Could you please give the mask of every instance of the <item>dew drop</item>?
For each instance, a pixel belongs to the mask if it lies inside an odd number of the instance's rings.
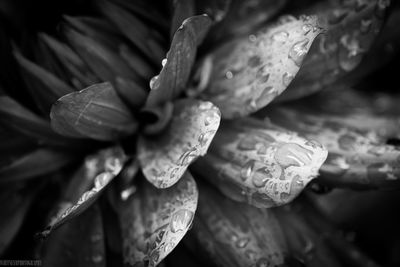
[[[167,58],[164,58],[161,63],[162,65],[163,68],[165,66],[167,62]]]
[[[186,209],[182,209],[174,213],[171,219],[170,226],[171,231],[174,233],[181,231],[184,231],[189,228],[190,225],[192,221],[194,214],[193,212]]]
[[[225,77],[228,79],[232,79],[234,76],[232,72],[231,71],[227,71],[225,74]]]
[[[240,172],[240,176],[243,181],[245,181],[251,177],[253,175],[255,164],[256,163],[255,160],[249,160],[242,168]]]
[[[181,167],[182,166],[190,165],[189,164],[190,162],[198,156],[197,153],[197,149],[195,148],[193,148],[183,153],[179,159]]]
[[[125,201],[129,199],[129,197],[135,193],[137,189],[135,186],[131,186],[127,188],[122,191],[121,192],[120,194],[121,200]]]
[[[209,144],[210,139],[214,136],[215,132],[216,131],[209,131],[204,133],[203,133],[199,135],[198,142],[199,140],[200,146],[204,147],[202,146],[205,146],[208,142]]]
[[[164,248],[164,252],[168,254],[169,253],[173,250],[174,246],[175,246],[174,243],[169,242],[171,243],[167,243]]]
[[[94,184],[95,188],[97,191],[101,189],[106,185],[109,183],[112,178],[112,176],[109,172],[105,172],[100,174],[95,178]]]
[[[294,78],[294,75],[290,74],[292,73],[285,72],[282,77],[282,83],[286,88],[289,85]]]
[[[304,24],[302,27],[303,32],[304,30],[304,35],[307,35],[312,29],[313,31],[313,26],[310,24]]]
[[[309,39],[307,38],[303,40],[295,43],[290,49],[288,57],[293,60],[294,64],[295,63],[299,68],[304,58],[307,53],[308,49]]]
[[[289,33],[285,31],[279,31],[277,32],[272,35],[272,39],[277,42],[286,42],[287,38],[288,40],[289,34]]]
[[[257,39],[256,35],[250,34],[252,35],[248,35],[250,36],[248,37],[250,42],[254,43],[255,41],[256,43]]]
[[[153,90],[154,90],[158,89],[159,85],[159,75],[154,76],[153,78],[151,78],[150,82],[149,86],[150,84],[150,89]]]
[[[96,193],[94,192],[90,190],[91,191],[86,191],[80,198],[77,203],[79,205],[86,201],[90,198]]]
[[[249,238],[241,238],[237,240],[236,245],[238,248],[242,248],[246,247],[250,240]]]

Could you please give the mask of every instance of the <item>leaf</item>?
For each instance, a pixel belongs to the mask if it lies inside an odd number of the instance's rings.
[[[32,96],[35,101],[41,110],[46,114],[50,111],[51,105],[59,98],[69,93],[74,92],[74,89],[65,83],[53,74],[44,69],[22,56],[20,52],[14,49],[14,55],[19,65],[23,72],[23,77],[27,86],[30,90]]]
[[[146,80],[150,80],[151,77],[155,75],[155,71],[153,67],[147,60],[147,59],[142,56],[140,52],[132,49],[126,45],[122,44],[119,48],[119,53],[126,63],[130,66],[132,70],[135,70],[140,77]]]
[[[239,120],[235,122],[223,124],[215,137],[209,153],[205,157],[194,164],[195,171],[215,185],[227,196],[237,201],[245,202],[260,208],[267,208],[282,205],[291,201],[301,193],[309,182],[318,176],[318,171],[327,156],[327,150],[317,142],[300,137],[295,133],[268,123],[248,118],[244,120]]]
[[[311,7],[309,12],[318,15],[321,25],[327,29],[326,33],[319,38],[310,50],[309,54],[306,58],[303,65],[296,78],[279,100],[284,101],[295,99],[314,93],[322,89],[326,86],[334,82],[356,68],[361,62],[364,56],[369,50],[378,35],[383,24],[384,14],[390,2],[391,1],[367,0],[358,1],[353,0],[344,2],[326,1],[322,4]]]
[[[137,128],[137,123],[133,116],[123,102],[119,98],[110,83],[102,83],[93,85],[80,91],[69,94],[59,99],[52,107],[50,116],[52,128],[57,132],[63,135],[73,137],[78,137],[83,136],[104,141],[113,140],[133,134]]]
[[[0,193],[0,199],[3,203],[0,209],[0,234],[1,238],[0,243],[0,255],[3,255],[6,250],[17,234],[21,227],[25,219],[25,217],[32,203],[32,201],[37,192],[37,188],[30,187],[28,193],[25,186],[13,184],[11,184],[6,187],[3,187]]]
[[[172,11],[173,9],[172,20],[170,29],[170,33],[171,39],[173,38],[176,31],[180,26],[183,22],[186,19],[194,15],[195,15],[195,5],[194,0],[175,0],[173,1],[172,2]]]
[[[50,149],[42,148],[38,148],[27,153],[15,159],[8,165],[0,168],[0,182],[13,182],[30,178],[34,178],[43,175],[57,171],[61,168],[76,161],[76,156],[74,156],[65,152]]]
[[[196,2],[195,0],[196,11],[200,14],[207,14],[213,21],[215,23],[221,22],[225,17],[230,7],[232,0],[197,0]],[[207,38],[213,37],[211,33]],[[212,28],[210,31],[213,32]]]
[[[204,250],[215,264],[219,266],[235,267],[244,266],[283,266],[285,260],[286,246],[279,223],[271,209],[259,209],[240,203],[229,200],[212,188],[208,187],[201,187],[201,191],[196,218],[190,235],[194,236],[199,245],[199,250]],[[196,250],[196,255],[200,252]]]
[[[55,266],[64,267],[68,266],[85,267],[106,267],[106,262],[105,239],[103,231],[103,226],[101,213],[99,208],[96,204],[81,216],[53,234],[46,241],[44,248],[44,252],[41,256],[44,266]]]
[[[54,55],[60,62],[60,63],[68,74],[70,78],[70,83],[74,85],[76,89],[80,89],[88,86],[94,83],[100,82],[99,78],[96,77],[82,59],[67,45],[48,35],[44,33],[40,33],[38,36],[41,41],[52,51]]]
[[[381,188],[387,189],[398,188],[400,184],[400,169],[398,165],[398,160],[400,156],[400,151],[397,147],[386,144],[386,139],[376,131],[381,129],[384,134],[384,128],[367,130],[369,120],[363,120],[359,117],[331,116],[324,114],[318,116],[296,109],[280,108],[269,112],[270,118],[276,123],[298,132],[310,139],[314,139],[326,146],[329,152],[328,158],[321,168],[321,182],[340,187],[347,187],[363,189],[370,188]],[[372,123],[370,126],[375,127]]]
[[[198,193],[196,183],[190,174],[186,172],[183,178],[176,184],[170,188],[161,190],[157,189],[145,181],[144,182],[138,192],[126,201],[124,206],[120,212],[120,217],[123,239],[123,245],[124,261],[127,266],[154,266],[160,263],[175,247],[180,241],[189,229],[192,223],[197,205]]]
[[[117,77],[116,80],[115,84],[115,88],[122,101],[124,101],[131,109],[136,110],[137,110],[143,106],[144,106],[147,97],[147,93],[142,87],[135,83],[129,80],[124,79],[120,77]]]
[[[84,61],[96,75],[100,80],[114,82],[117,76],[134,81],[140,79],[135,70],[131,69],[127,63],[119,56],[118,51],[115,51],[103,43],[85,35],[71,28],[64,27],[64,34],[70,44],[76,52]]]
[[[154,64],[159,64],[159,63],[163,57],[164,51],[163,46],[162,46],[165,41],[162,35],[158,31],[147,25],[140,19],[121,7],[109,1],[102,0],[100,1],[96,1],[101,13],[111,22],[115,25],[122,34],[126,37]]]
[[[93,204],[109,183],[120,173],[127,158],[127,157],[121,147],[115,147],[103,150],[86,158],[84,168],[78,172],[76,176],[71,180],[71,184],[67,187],[58,210],[55,216],[51,218],[49,225],[39,235],[45,238],[53,231],[68,221],[80,214]]]
[[[212,104],[213,103],[187,99],[185,100],[179,100],[174,103],[174,109],[171,121],[163,133],[150,138],[140,137],[137,145],[138,157],[144,175],[152,184],[158,188],[164,188],[169,187],[176,183],[184,173],[189,165],[198,157],[205,154],[219,126],[220,118],[219,109]]]
[[[208,87],[199,95],[203,99],[209,100],[216,104],[221,110],[223,117],[228,118],[242,117],[252,113],[262,108],[268,104],[276,97],[284,91],[298,71],[304,58],[308,51],[314,39],[321,31],[317,24],[317,20],[315,16],[297,19],[290,17],[282,18],[278,24],[267,26],[256,34],[235,39],[219,47],[208,56],[212,59],[212,67],[209,71]]]
[[[151,90],[146,105],[149,107],[159,105],[167,102],[175,98],[185,89],[196,57],[197,47],[201,44],[211,25],[211,19],[206,15],[200,15],[191,17],[185,20],[175,33],[169,51],[163,64],[163,67],[159,75],[153,77],[150,83]]]
[[[264,23],[268,21],[280,12],[286,4],[288,0],[262,0],[244,1],[238,0],[222,1],[220,0],[221,4],[220,12],[216,12],[214,18],[218,23],[211,30],[209,38],[211,43],[216,44],[231,39],[235,37],[247,35],[252,33]],[[203,2],[202,0],[197,2]]]

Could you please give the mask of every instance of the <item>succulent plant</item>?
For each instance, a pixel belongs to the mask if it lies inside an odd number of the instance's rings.
[[[400,47],[400,32],[396,27],[400,17],[399,4],[383,0],[325,0],[317,1],[223,0],[187,1],[129,0],[62,1],[58,4],[43,0],[35,4],[22,0],[17,1],[5,0],[0,5],[0,40],[2,61],[0,65],[0,198],[3,202],[0,212],[0,258],[35,260],[45,266],[379,266],[394,266],[400,262],[395,252],[400,246],[397,227],[381,223],[395,233],[381,250],[373,251],[369,243],[375,237],[359,223],[378,214],[387,220],[396,220],[390,205],[397,199],[394,195],[384,199],[382,191],[400,189],[400,111],[396,101],[400,99],[396,91],[377,88],[368,84],[380,79],[379,70],[392,66]],[[380,213],[361,206],[366,198],[371,207],[385,207]],[[371,227],[381,227],[379,223],[372,220]],[[338,204],[347,201],[341,212]]]

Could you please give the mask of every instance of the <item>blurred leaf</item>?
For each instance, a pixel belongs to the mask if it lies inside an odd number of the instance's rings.
[[[61,168],[77,160],[76,156],[60,151],[42,148],[39,148],[23,155],[14,160],[8,165],[0,168],[0,182],[13,182],[30,178],[33,178],[53,172],[57,171]]]
[[[144,88],[140,86],[136,83],[129,80],[124,79],[120,77],[117,77],[116,80],[115,84],[115,88],[121,99],[123,101],[131,108],[135,110],[137,110],[143,106],[144,106],[147,97],[147,93],[144,89]]]
[[[214,44],[225,41],[234,37],[236,37],[251,34],[280,12],[286,4],[287,0],[227,0],[224,1],[220,0],[220,11],[214,15],[214,19],[218,22],[211,30],[208,39]],[[211,2],[218,2],[216,1],[208,1]],[[202,0],[197,2],[203,2]]]
[[[25,58],[18,50],[14,50],[14,55],[22,70],[23,77],[28,88],[30,88],[32,98],[36,101],[37,104],[46,115],[50,110],[51,105],[59,98],[69,93],[73,92],[75,90],[51,73]]]
[[[267,26],[257,34],[235,39],[218,48],[209,55],[212,60],[212,67],[209,71],[210,75],[208,88],[199,96],[215,103],[221,110],[223,117],[230,118],[245,116],[258,110],[270,103],[273,99],[284,91],[296,74],[314,39],[321,31],[317,24],[317,18],[304,16],[299,19],[292,17],[286,17],[281,19],[278,24]]]
[[[121,7],[109,1],[103,0],[96,1],[96,2],[102,14],[116,26],[122,34],[130,40],[142,53],[146,55],[151,62],[157,66],[163,57],[164,50],[162,46],[165,41],[162,36],[154,29],[145,24],[142,20],[138,18]]]
[[[126,266],[155,266],[167,256],[175,247],[180,241],[189,229],[192,223],[197,205],[198,193],[196,183],[190,174],[186,172],[181,180],[176,184],[170,188],[161,190],[157,189],[145,181],[138,192],[126,201],[120,212],[120,220],[122,229],[124,261]]]
[[[68,221],[80,214],[93,204],[108,184],[120,173],[127,158],[127,157],[120,147],[108,148],[86,158],[84,168],[80,171],[84,171],[81,177],[78,171],[77,175],[71,181],[61,201],[61,205],[59,205],[57,213],[51,220],[48,226],[39,235],[46,238],[50,233]]]
[[[153,77],[150,83],[151,90],[146,105],[149,106],[155,106],[166,102],[175,98],[185,89],[196,57],[197,49],[206,35],[211,24],[211,19],[206,15],[200,15],[191,17],[185,20],[175,33],[171,44],[170,49],[162,63],[163,67],[159,75]]]
[[[215,23],[217,23],[224,19],[230,7],[232,0],[195,0],[195,4],[196,10],[200,14],[206,13],[213,21]],[[213,33],[206,37],[208,38],[212,38]],[[213,32],[212,29],[210,30]]]
[[[57,231],[46,240],[43,254],[41,257],[43,262],[43,266],[54,266],[65,267],[69,266],[84,267],[106,267],[106,255],[104,243],[104,238],[102,218],[99,207],[95,205],[78,218]]]
[[[50,116],[53,129],[63,135],[74,137],[86,136],[98,140],[114,140],[134,133],[137,128],[137,123],[128,109],[125,105],[119,98],[110,83],[102,83],[91,86],[80,91],[69,94],[61,98],[53,105]]]
[[[66,142],[68,140],[55,133],[51,128],[49,123],[21,105],[17,102],[11,98],[6,96],[0,96],[0,121],[4,126],[6,128],[10,128],[18,132],[20,132],[29,137],[49,143],[54,144],[61,144]]]
[[[271,209],[259,209],[240,203],[229,200],[210,187],[200,187],[201,193],[199,199],[199,203],[195,221],[190,235],[193,235],[199,244],[196,254],[201,250],[205,250],[211,260],[219,266],[233,267],[238,266],[284,266],[284,260],[286,252],[286,245],[280,227],[279,223]]]
[[[132,69],[136,71],[139,76],[147,81],[148,80],[155,74],[155,71],[152,65],[143,57],[139,51],[135,51],[131,49],[131,48],[124,44],[119,46],[119,53],[120,55],[124,60],[131,68]]]
[[[194,15],[195,15],[195,5],[194,0],[173,0],[172,3],[172,11],[173,9],[172,20],[170,29],[170,33],[171,39],[173,38],[176,31],[180,26],[183,22],[186,19]]]
[[[370,188],[393,189],[398,188],[400,184],[400,169],[398,163],[400,156],[400,151],[398,147],[386,144],[386,139],[375,130],[382,130],[383,133],[385,129],[368,129],[368,126],[373,127],[374,120],[368,120],[368,115],[363,117],[339,116],[336,117],[324,114],[315,115],[298,109],[278,108],[267,113],[274,122],[287,128],[296,131],[310,139],[315,139],[326,147],[329,152],[328,158],[321,168],[321,182],[329,183],[334,186],[364,189]]]
[[[244,120],[223,124],[216,135],[209,152],[203,159],[199,159],[194,165],[194,170],[200,175],[214,184],[227,196],[237,201],[245,202],[260,208],[267,208],[282,205],[290,202],[301,193],[309,182],[318,176],[319,169],[327,157],[327,150],[317,142],[300,137],[295,133],[268,123],[248,118]]]
[[[74,85],[76,89],[80,89],[88,86],[92,84],[100,81],[91,71],[81,58],[67,45],[48,35],[44,33],[40,33],[39,38],[41,42],[45,43],[61,63],[65,70],[68,74],[70,78],[70,83]]]
[[[22,224],[32,202],[34,196],[35,196],[37,189],[32,186],[29,191],[25,190],[21,184],[17,185],[13,184],[3,188],[0,192],[0,200],[3,204],[1,205],[0,212],[0,255],[4,255],[3,254],[18,232]]]
[[[168,127],[165,131],[156,136],[150,138],[140,137],[137,144],[138,158],[145,176],[153,185],[159,188],[164,188],[169,187],[176,183],[184,173],[189,165],[198,157],[205,154],[219,126],[220,120],[220,114],[218,109],[212,103],[186,99],[176,101],[174,107],[173,115]]]
[[[314,44],[310,50],[299,73],[293,81],[286,92],[278,99],[281,101],[295,99],[315,92],[334,82],[356,68],[361,62],[364,56],[369,50],[379,33],[383,23],[385,13],[390,1],[370,0],[350,0],[348,1],[325,1],[316,5],[305,12],[310,13],[317,14],[321,25],[327,29],[326,33],[319,38]]]

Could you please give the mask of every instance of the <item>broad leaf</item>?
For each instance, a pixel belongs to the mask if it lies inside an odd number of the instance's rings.
[[[279,23],[265,27],[259,32],[252,35],[235,39],[218,48],[209,55],[212,61],[209,71],[208,86],[201,94],[201,98],[211,101],[217,105],[221,110],[223,117],[228,118],[242,117],[261,109],[284,91],[297,73],[314,39],[322,31],[317,24],[317,18],[304,16],[299,19],[292,17],[282,18]]]
[[[83,136],[103,141],[113,140],[133,134],[137,128],[137,123],[131,113],[126,106],[117,95],[114,89],[110,83],[102,83],[91,86],[80,91],[69,94],[59,99],[52,107],[50,116],[52,128],[60,134],[72,137],[78,137]]]
[[[197,205],[198,193],[196,183],[190,174],[186,172],[183,178],[175,185],[167,189],[158,190],[145,180],[138,192],[128,199],[120,212],[120,220],[122,229],[124,261],[127,266],[154,266],[160,263],[175,247],[180,241],[189,229],[192,223]]]
[[[205,154],[219,126],[220,120],[220,114],[218,108],[211,103],[193,100],[178,100],[175,104],[171,121],[165,131],[156,136],[151,136],[150,138],[140,137],[137,145],[139,161],[142,167],[143,174],[153,185],[159,188],[164,188],[169,187],[176,183],[184,173],[189,165],[198,157]]]
[[[223,124],[215,137],[209,153],[195,164],[195,169],[200,175],[216,185],[225,195],[235,200],[248,203],[261,208],[279,206],[291,201],[301,193],[309,182],[318,176],[318,171],[327,156],[327,152],[325,148],[315,141],[305,139],[294,133],[266,122],[249,119]]]

